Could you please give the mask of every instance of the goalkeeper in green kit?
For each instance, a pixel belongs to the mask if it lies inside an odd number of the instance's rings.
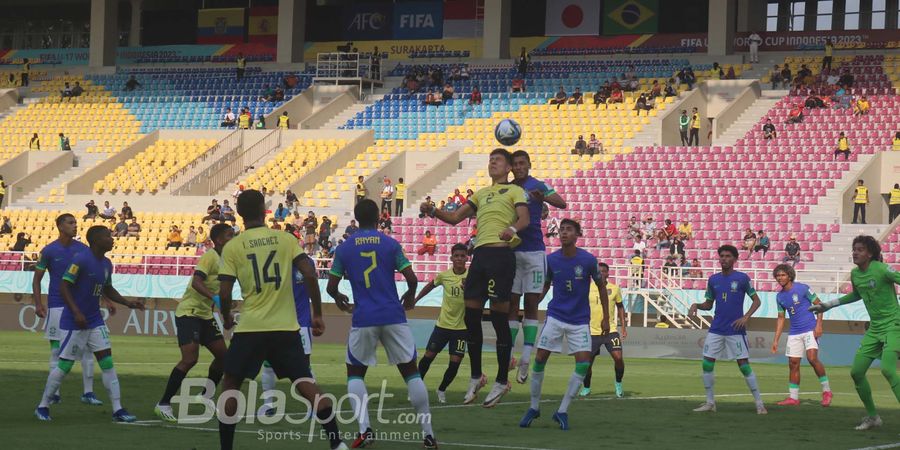
[[[851,303],[862,299],[870,317],[870,325],[859,346],[851,370],[851,376],[855,384],[857,392],[865,407],[867,415],[855,429],[860,431],[882,426],[882,421],[876,411],[869,382],[865,374],[875,359],[881,359],[881,371],[891,387],[895,396],[900,402],[900,378],[896,370],[900,345],[900,311],[894,285],[900,283],[900,273],[881,261],[881,249],[879,244],[873,237],[861,235],[853,239],[852,254],[853,263],[858,266],[851,271],[852,292],[839,298],[811,306],[808,310],[818,313],[840,305]]]

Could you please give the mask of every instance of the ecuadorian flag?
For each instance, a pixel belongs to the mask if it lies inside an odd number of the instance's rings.
[[[220,9],[202,9],[198,11],[198,21],[197,44],[233,44],[242,43],[244,39],[245,29],[245,10],[242,8],[224,8]]]

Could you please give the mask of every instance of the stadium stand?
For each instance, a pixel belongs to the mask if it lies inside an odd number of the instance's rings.
[[[131,193],[135,194],[154,193],[166,186],[167,180],[193,161],[216,143],[215,139],[196,139],[186,140],[164,139],[156,142],[123,165],[116,168],[114,172],[106,175],[102,181],[97,181],[94,185],[94,191],[101,194],[105,191]]]
[[[284,194],[291,185],[313,168],[330,157],[348,142],[343,139],[302,140],[296,141],[253,173],[241,180],[239,184],[256,188],[264,187],[267,191],[274,190],[280,194]],[[306,200],[313,198],[313,191],[308,190],[304,195]],[[325,191],[316,189],[314,192],[324,195],[319,199],[324,199]],[[303,206],[317,206],[305,201]],[[327,203],[318,206],[327,208]],[[332,190],[333,195],[337,192]]]

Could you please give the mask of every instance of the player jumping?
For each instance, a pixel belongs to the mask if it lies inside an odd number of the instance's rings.
[[[289,378],[297,392],[318,409],[314,412],[327,434],[332,449],[347,449],[341,439],[332,403],[322,392],[312,378],[308,358],[303,352],[297,317],[293,297],[293,269],[299,270],[303,275],[312,305],[313,334],[322,335],[325,327],[321,311],[321,300],[314,263],[301,249],[298,240],[289,233],[268,229],[265,220],[265,198],[258,190],[245,190],[237,198],[237,213],[243,218],[246,229],[224,247],[219,271],[221,308],[225,329],[234,327],[234,318],[231,313],[232,291],[235,280],[240,284],[243,298],[240,323],[236,326],[225,359],[221,396],[227,395],[223,411],[226,417],[236,417],[238,401],[230,391],[240,389],[245,378],[255,378],[264,360],[269,360],[277,376]],[[219,427],[220,446],[224,450],[230,450],[233,446],[236,424],[223,423],[220,416]]]
[[[59,289],[65,304],[60,320],[61,342],[58,363],[48,378],[41,401],[34,414],[41,421],[51,421],[49,406],[51,398],[73,366],[75,360],[82,360],[84,351],[88,351],[95,356],[102,371],[102,381],[109,394],[113,412],[113,420],[117,422],[133,422],[137,419],[121,406],[119,381],[113,365],[108,330],[103,320],[100,309],[101,296],[133,309],[144,309],[143,303],[124,299],[113,286],[111,280],[113,269],[112,262],[104,255],[112,249],[114,244],[110,230],[104,226],[93,226],[85,233],[90,246],[89,251],[77,253],[63,276]]]
[[[609,301],[596,257],[584,250],[577,247],[577,240],[581,233],[581,225],[570,219],[560,221],[559,234],[561,249],[550,254],[547,259],[548,267],[545,285],[542,294],[546,294],[552,283],[553,294],[547,310],[547,318],[541,332],[534,362],[531,384],[531,405],[520,422],[520,427],[529,427],[534,420],[540,417],[540,400],[545,367],[551,353],[561,353],[563,340],[567,343],[568,351],[575,356],[575,372],[571,375],[566,391],[559,407],[552,417],[562,430],[569,430],[567,409],[578,391],[590,366],[591,352],[591,334],[590,330],[591,312],[589,301],[590,283],[594,283],[600,293],[600,302],[604,320],[600,323],[604,335],[610,331]]]
[[[374,442],[374,433],[370,425],[367,403],[368,395],[364,380],[368,367],[376,365],[376,348],[379,341],[385,350],[390,364],[396,365],[407,384],[408,395],[422,426],[425,448],[434,449],[437,445],[432,428],[427,390],[416,367],[416,345],[403,308],[410,309],[414,306],[417,278],[399,243],[376,229],[379,213],[378,206],[373,200],[363,199],[354,207],[354,214],[360,229],[336,249],[326,289],[341,310],[352,312],[352,325],[349,333],[346,362],[350,400],[359,421],[359,435],[351,448],[367,447]],[[394,279],[395,270],[403,275],[409,287],[400,300]],[[344,276],[351,284],[354,300],[352,306],[347,296],[338,291],[339,282]]]
[[[223,336],[213,315],[213,307],[220,305],[218,276],[222,249],[234,236],[234,230],[230,225],[220,223],[213,226],[210,231],[210,238],[214,245],[214,251],[207,251],[199,260],[193,274],[192,279],[176,309],[175,318],[178,342],[181,354],[181,359],[172,370],[162,397],[153,410],[160,419],[174,424],[177,420],[170,403],[172,398],[178,390],[188,373],[197,363],[201,344],[215,357],[209,366],[207,378],[216,386],[221,379],[223,362],[227,350]]]
[[[427,345],[425,354],[419,361],[418,369],[423,380],[436,356],[449,344],[449,363],[437,392],[438,403],[446,403],[446,390],[456,376],[466,350],[466,329],[464,319],[464,311],[463,288],[467,274],[466,264],[468,259],[467,248],[465,244],[457,243],[451,249],[452,268],[440,273],[421,290],[415,299],[416,303],[431,292],[437,286],[443,286],[443,295],[440,313]]]
[[[738,251],[733,245],[722,245],[717,251],[722,271],[709,277],[704,303],[691,304],[688,316],[696,316],[698,310],[709,311],[715,306],[715,314],[704,344],[702,367],[702,377],[706,393],[706,402],[693,411],[698,412],[716,412],[714,392],[714,367],[717,359],[735,359],[755,400],[757,414],[768,414],[762,401],[756,377],[749,363],[749,348],[746,338],[746,325],[752,315],[759,307],[761,303],[748,275],[734,270],[734,264],[738,257]],[[743,308],[745,295],[752,297],[752,304],[745,314]]]
[[[495,383],[481,406],[494,407],[509,390],[508,375],[510,364],[512,339],[508,320],[512,287],[516,272],[516,258],[512,249],[522,241],[516,234],[528,226],[530,220],[526,193],[522,188],[507,182],[512,163],[512,156],[506,149],[498,148],[490,153],[488,171],[493,183],[490,187],[482,188],[458,209],[452,212],[439,210],[432,204],[426,202],[421,204],[420,211],[454,226],[475,213],[477,230],[472,262],[467,276],[464,290],[467,343],[471,367],[471,378],[463,403],[472,403],[477,397],[477,393],[486,383],[486,378],[482,371],[482,346],[483,342],[482,317],[486,300],[490,300],[490,317],[496,336],[496,347],[498,366]]]
[[[60,350],[60,340],[63,332],[60,328],[60,320],[65,304],[59,289],[63,275],[77,253],[90,250],[87,246],[74,239],[77,234],[77,221],[73,215],[66,213],[57,217],[55,222],[59,233],[58,239],[41,249],[39,260],[35,267],[32,283],[32,294],[36,316],[46,318],[45,337],[50,343],[51,350],[49,364],[50,372],[57,367]],[[94,355],[89,352],[84,352],[81,362],[83,379],[83,394],[80,401],[92,405],[103,405],[93,392]],[[41,297],[41,284],[45,271],[50,271],[50,279],[48,291],[48,304],[45,309]],[[50,404],[55,404],[62,401],[58,390],[50,396]],[[115,310],[110,304],[110,312]]]
[[[852,245],[852,259],[856,267],[851,272],[852,292],[837,299],[819,303],[810,307],[810,311],[820,313],[837,306],[863,300],[870,319],[870,324],[858,348],[851,370],[851,376],[855,384],[857,392],[867,411],[867,415],[855,429],[861,431],[881,426],[882,422],[876,410],[866,372],[874,360],[881,359],[881,372],[890,385],[896,398],[900,401],[900,378],[896,371],[898,356],[900,349],[900,306],[897,301],[895,284],[900,284],[900,273],[881,261],[881,247],[873,237],[864,235],[854,238]]]
[[[625,322],[625,309],[622,302],[621,289],[609,280],[609,266],[604,262],[599,263],[601,275],[606,282],[607,295],[610,305],[615,305],[616,313],[611,316],[609,322],[609,332],[604,334],[601,325],[605,318],[600,300],[599,291],[592,285],[590,295],[591,319],[590,323],[592,344],[591,349],[591,365],[585,377],[579,396],[588,396],[591,391],[592,367],[594,361],[604,346],[613,359],[615,376],[615,395],[619,398],[625,397],[622,382],[625,368],[622,349],[623,340],[628,337]],[[616,330],[619,323],[621,324],[621,334]]]
[[[546,266],[546,250],[541,224],[544,202],[561,210],[567,207],[565,200],[551,187],[529,175],[531,167],[530,155],[525,151],[519,150],[512,154],[512,163],[513,183],[519,186],[528,193],[528,208],[530,219],[528,227],[518,233],[522,241],[514,250],[516,261],[516,272],[512,290],[513,296],[510,304],[509,321],[511,333],[511,343],[514,348],[519,328],[518,312],[521,299],[524,294],[523,347],[517,366],[516,382],[523,384],[527,380],[530,358],[538,331],[538,305],[542,299],[540,295],[543,289]]]
[[[776,353],[784,325],[786,310],[790,315],[790,327],[786,350],[786,355],[789,359],[789,397],[776,405],[783,406],[799,406],[799,391],[801,358],[805,355],[822,385],[822,395],[821,406],[826,407],[831,404],[832,394],[823,364],[818,358],[818,339],[823,333],[822,323],[823,313],[814,314],[808,310],[812,305],[820,302],[818,296],[810,290],[808,285],[795,282],[796,272],[789,264],[779,264],[772,272],[782,289],[777,295],[778,315],[773,345],[771,349],[772,353]]]

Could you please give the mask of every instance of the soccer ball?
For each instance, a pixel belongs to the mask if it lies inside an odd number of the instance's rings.
[[[522,135],[522,128],[517,122],[511,119],[504,119],[496,125],[494,132],[496,140],[501,144],[505,146],[511,146],[516,144],[520,139]]]

